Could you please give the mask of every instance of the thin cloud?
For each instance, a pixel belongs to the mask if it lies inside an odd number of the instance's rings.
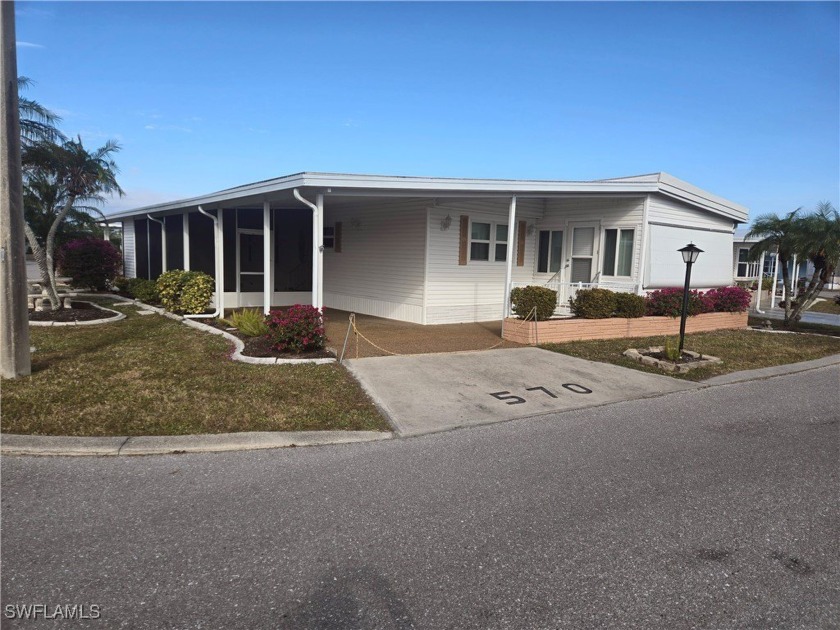
[[[40,44],[23,41],[17,41],[15,45],[19,48],[29,48],[42,49],[46,47]]]
[[[186,133],[192,133],[192,129],[185,127],[174,125],[160,125],[148,124],[144,126],[144,129],[152,131],[176,131]]]

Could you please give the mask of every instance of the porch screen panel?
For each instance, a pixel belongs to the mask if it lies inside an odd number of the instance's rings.
[[[196,212],[192,212],[188,216],[190,235],[190,269],[204,272],[215,278],[215,245],[214,222],[209,218]]]
[[[305,209],[273,209],[274,225],[274,267],[273,280],[274,290],[280,292],[297,292],[312,291],[312,212]]]
[[[237,209],[225,209],[223,217],[224,267],[223,280],[225,292],[234,292],[237,290],[236,277],[236,253],[237,213]]]
[[[161,275],[163,270],[162,263],[162,226],[154,220],[148,224],[149,228],[149,255],[150,279],[156,279]]]
[[[166,217],[166,224],[165,229],[167,242],[166,246],[167,254],[167,265],[168,269],[184,269],[183,244],[183,215],[171,215]]]
[[[136,278],[149,279],[149,266],[147,228],[148,219],[134,219],[135,234],[136,256]]]

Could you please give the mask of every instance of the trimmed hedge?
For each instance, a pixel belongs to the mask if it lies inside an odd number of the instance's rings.
[[[573,315],[586,319],[601,319],[613,317],[636,318],[646,315],[680,317],[682,311],[683,289],[676,287],[652,291],[646,296],[622,292],[616,292],[602,288],[580,289],[569,303]],[[731,286],[712,289],[706,292],[690,290],[687,313],[690,316],[714,312],[746,312],[751,302],[751,292],[742,287]],[[539,320],[549,319],[553,311],[556,298],[555,292],[540,286],[529,286],[512,290],[513,312],[520,318],[525,318],[538,303],[543,307],[537,314]]]
[[[163,307],[169,312],[195,314],[203,313],[208,307],[212,298],[215,282],[213,278],[207,274],[199,271],[175,270],[166,271],[156,280],[156,286],[160,301]]]
[[[572,312],[575,316],[587,319],[602,319],[612,317],[616,310],[616,293],[608,289],[596,288],[578,290],[574,298],[569,301],[569,305]]]
[[[615,316],[625,318],[637,318],[642,317],[646,314],[647,308],[647,303],[644,296],[622,292],[616,292],[615,297],[616,303]]]
[[[129,278],[127,285],[127,293],[133,298],[147,304],[155,304],[159,303],[159,297],[155,281],[139,278]]]
[[[556,291],[540,286],[531,285],[524,287],[519,287],[512,289],[510,295],[513,313],[518,317],[522,319],[528,317],[532,310],[536,307],[536,318],[541,321],[548,319],[552,316],[557,306],[557,295]]]

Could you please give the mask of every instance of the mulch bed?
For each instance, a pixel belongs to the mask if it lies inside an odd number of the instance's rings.
[[[243,335],[238,329],[232,329],[226,324],[215,319],[213,320],[205,320],[201,322],[224,331],[238,338],[243,342],[245,346],[241,354],[245,356],[263,358],[304,359],[335,358],[335,354],[325,349],[323,350],[300,353],[279,352],[272,348],[270,340],[265,337],[251,337]]]
[[[29,321],[46,322],[44,321],[66,322],[89,321],[114,317],[113,313],[96,308],[90,302],[79,302],[73,301],[71,308],[63,308],[57,311],[46,310],[42,311],[28,310]]]

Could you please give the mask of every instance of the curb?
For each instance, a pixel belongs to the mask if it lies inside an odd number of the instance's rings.
[[[796,363],[730,373],[710,378],[699,382],[700,386],[707,387],[739,383],[798,373],[826,367],[840,366],[840,353],[812,360]]]
[[[393,433],[373,431],[300,431],[296,432],[249,432],[205,435],[114,437],[87,437],[37,436],[10,434],[3,434],[0,443],[0,454],[5,455],[55,456],[126,456],[221,452],[368,442],[392,439]]]

